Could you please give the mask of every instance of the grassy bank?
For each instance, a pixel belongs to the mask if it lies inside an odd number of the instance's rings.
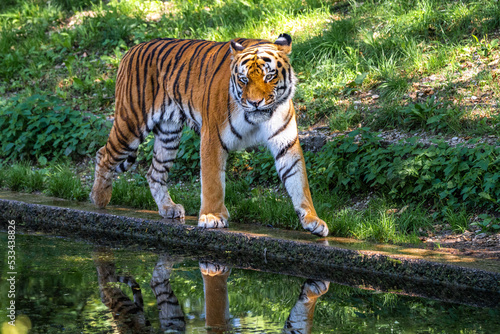
[[[412,241],[434,229],[436,225],[459,232],[467,228],[496,232],[500,193],[499,146],[483,145],[451,147],[441,141],[432,146],[385,144],[372,132],[395,129],[419,136],[424,132],[439,137],[461,136],[472,140],[478,136],[498,138],[500,131],[499,101],[500,23],[500,4],[496,1],[342,1],[299,0],[237,1],[124,1],[8,0],[0,10],[0,146],[0,187],[19,191],[38,192],[74,200],[87,200],[93,175],[92,159],[98,147],[104,144],[111,123],[105,119],[113,115],[115,76],[121,56],[134,44],[157,37],[194,38],[224,41],[237,37],[276,39],[283,31],[293,36],[292,63],[299,79],[295,101],[300,128],[326,126],[331,132],[359,130],[338,138],[316,154],[306,154],[309,177],[317,210],[334,235],[395,242]],[[271,155],[258,150],[234,153],[230,155],[226,201],[233,221],[253,221],[280,227],[299,228],[292,205],[279,184]],[[199,207],[199,138],[190,131],[185,131],[176,163],[170,175],[173,200],[185,205],[187,213],[196,215]],[[153,142],[150,138],[140,147],[138,171],[121,175],[115,182],[112,203],[140,208],[156,209],[144,177],[151,155]]]
[[[0,90],[6,97],[39,94],[57,95],[73,110],[106,115],[112,113],[115,77],[119,59],[134,44],[157,37],[193,38],[226,41],[238,36],[273,39],[281,32],[289,32],[294,38],[292,61],[300,80],[296,99],[302,126],[309,126],[318,122],[329,125],[332,130],[346,130],[360,124],[378,129],[393,128],[413,129],[422,127],[445,133],[461,133],[470,135],[498,133],[500,121],[496,106],[499,94],[498,76],[500,7],[497,1],[459,1],[451,2],[436,0],[402,1],[346,1],[294,0],[213,2],[209,1],[111,1],[104,3],[88,0],[47,2],[39,0],[21,1],[11,0],[0,11],[0,77],[4,78]],[[429,97],[435,102],[418,115],[418,105]]]

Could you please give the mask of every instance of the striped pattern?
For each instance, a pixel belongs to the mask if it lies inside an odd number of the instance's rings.
[[[314,280],[308,279],[303,285],[298,299],[285,323],[284,332],[291,334],[296,334],[311,333],[312,329],[315,306],[319,297],[323,295],[328,291],[330,282],[326,281]]]
[[[152,130],[155,136],[153,161],[147,175],[152,194],[158,206],[160,215],[168,218],[183,219],[185,215],[182,205],[174,203],[168,193],[167,178],[178,150],[183,127],[187,125],[201,135],[201,174],[202,188],[199,226],[207,228],[227,227],[229,214],[224,204],[225,166],[228,152],[258,144],[268,145],[276,160],[276,167],[305,228],[315,234],[325,236],[328,232],[325,223],[316,216],[310,195],[302,152],[298,141],[295,112],[291,100],[294,94],[296,79],[287,55],[291,50],[291,38],[287,35],[281,35],[275,43],[263,40],[239,39],[224,43],[198,40],[157,39],[133,46],[121,60],[116,82],[116,101],[115,120],[107,142],[97,153],[94,185],[90,197],[97,206],[105,207],[110,200],[113,173],[127,171],[135,162],[139,145]]]

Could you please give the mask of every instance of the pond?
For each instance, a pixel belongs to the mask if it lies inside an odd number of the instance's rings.
[[[371,289],[361,289],[326,281],[230,267],[197,259],[176,250],[162,254],[137,249],[109,248],[68,239],[38,235],[16,234],[16,247],[15,311],[19,325],[16,332],[8,324],[9,289],[6,256],[2,256],[0,290],[0,325],[4,333],[22,333],[21,322],[31,328],[30,333],[285,333],[500,333],[500,313],[498,308],[483,308],[391,293],[385,293]],[[0,233],[0,245],[7,245],[7,233]]]

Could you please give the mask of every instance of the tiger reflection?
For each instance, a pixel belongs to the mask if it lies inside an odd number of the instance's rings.
[[[133,278],[128,276],[117,275],[115,271],[114,259],[112,253],[106,252],[99,252],[94,255],[94,262],[97,268],[98,280],[102,302],[110,309],[114,320],[113,327],[115,332],[124,334],[135,333],[151,333],[155,332],[145,317],[142,294],[141,288]],[[160,326],[162,331],[176,332],[181,333],[185,331],[186,323],[184,315],[177,299],[171,287],[170,280],[170,275],[173,267],[174,261],[167,256],[161,255],[154,269],[150,283],[153,292],[156,298],[159,314]],[[133,297],[133,301],[131,301],[121,288],[111,283],[125,283],[132,289]]]
[[[111,311],[114,322],[113,327],[116,333],[151,333],[155,332],[145,316],[141,288],[131,276],[117,275],[112,254],[99,252],[94,257],[94,262],[97,268],[99,286],[102,301]],[[231,270],[225,266],[201,261],[200,266],[204,286],[205,308],[205,322],[208,333],[224,333],[231,332],[227,281]],[[182,333],[186,331],[186,320],[180,304],[171,287],[170,278],[175,260],[165,255],[161,255],[154,269],[150,284],[156,298],[159,314],[160,326],[162,331]],[[315,306],[319,297],[327,292],[329,287],[329,282],[317,280],[307,280],[303,285],[297,301],[284,325],[284,333],[311,333]],[[132,289],[133,301],[118,287],[116,283],[125,283]]]
[[[204,283],[206,325],[209,333],[224,333],[231,332],[227,283],[230,272],[229,268],[221,265],[201,262],[200,267]],[[311,333],[315,306],[319,297],[327,292],[329,287],[329,282],[325,281],[308,279],[303,285],[297,301],[292,309],[284,327],[284,333],[296,334]]]

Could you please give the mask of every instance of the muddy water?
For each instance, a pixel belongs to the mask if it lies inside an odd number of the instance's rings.
[[[328,332],[343,333],[500,333],[500,312],[498,308],[482,308],[351,287],[318,280],[232,268],[181,255],[177,252],[158,254],[153,252],[99,247],[71,240],[37,235],[18,235],[16,241],[15,310],[19,325],[17,329],[22,330],[21,323],[32,324],[29,333],[157,333],[174,332],[197,333],[324,333]],[[0,325],[4,333],[24,333],[10,331],[7,307],[10,302],[6,255],[7,234],[1,233],[0,240],[2,251],[0,265]]]

